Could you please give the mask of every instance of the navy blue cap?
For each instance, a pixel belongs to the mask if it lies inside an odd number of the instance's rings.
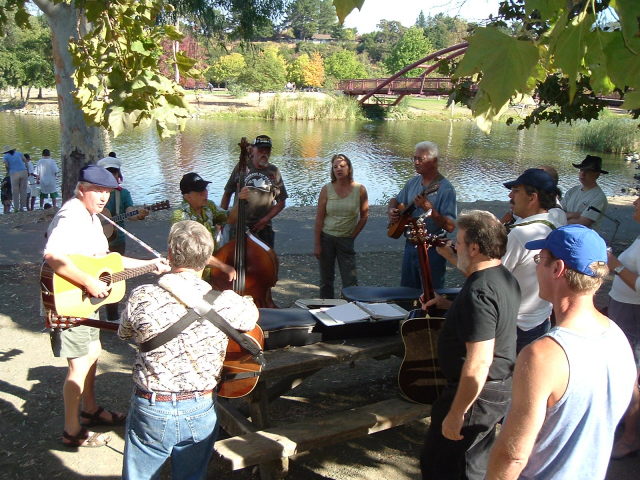
[[[79,173],[79,181],[114,189],[119,187],[118,183],[114,177],[113,174],[104,168],[93,164],[89,164],[82,168]]]
[[[504,186],[509,189],[519,185],[527,185],[535,188],[539,190],[546,191],[552,193],[557,191],[557,185],[553,178],[544,170],[537,168],[531,168],[524,171],[516,180],[504,183]]]
[[[548,249],[555,258],[563,260],[567,267],[589,276],[596,276],[589,266],[594,262],[602,262],[606,264],[608,259],[605,241],[596,231],[579,224],[570,224],[555,229],[544,239],[530,241],[525,244],[526,248],[530,250]]]

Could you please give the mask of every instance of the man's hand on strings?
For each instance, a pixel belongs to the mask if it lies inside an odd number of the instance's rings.
[[[421,304],[421,308],[424,310],[428,310],[429,307],[435,306],[435,308],[442,310],[446,310],[450,307],[453,302],[445,296],[434,293],[435,297],[431,300],[425,301],[424,294],[420,294],[419,300]]]
[[[159,258],[154,260],[153,261],[152,259],[151,264],[155,264],[156,268],[155,273],[159,275],[169,272],[171,268],[167,259],[165,258]]]
[[[220,270],[227,275],[228,281],[230,282],[234,281],[237,277],[237,273],[234,267],[230,265],[222,263],[220,265]]]
[[[106,298],[109,294],[111,289],[109,285],[97,278],[90,277],[85,281],[84,286],[87,291],[92,297],[99,298]]]
[[[422,195],[417,195],[414,200],[414,204],[419,207],[423,209],[424,211],[428,211],[432,209],[433,207],[432,203],[428,200],[426,196]]]

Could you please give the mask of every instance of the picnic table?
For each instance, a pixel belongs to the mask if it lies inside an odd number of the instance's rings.
[[[265,352],[266,364],[256,388],[243,399],[218,399],[218,412],[220,425],[230,437],[217,441],[214,448],[218,456],[234,470],[253,465],[259,465],[261,479],[266,480],[285,477],[288,469],[288,457],[302,452],[363,436],[429,416],[431,407],[406,401],[398,396],[372,404],[353,408],[309,421],[282,425],[273,425],[269,415],[269,404],[302,383],[306,378],[324,368],[335,365],[349,363],[361,358],[374,359],[386,358],[391,355],[402,355],[402,341],[399,334],[385,337],[363,338],[324,342],[298,347],[289,347]]]

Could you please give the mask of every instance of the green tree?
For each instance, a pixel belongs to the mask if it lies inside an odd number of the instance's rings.
[[[389,73],[394,73],[422,58],[426,56],[432,49],[430,42],[425,37],[422,29],[418,27],[412,27],[407,30],[401,38],[392,48],[390,54],[384,62]],[[423,71],[419,69],[413,69],[404,75],[410,77],[419,76]]]
[[[429,16],[426,20],[423,28],[425,35],[430,42],[435,50],[440,50],[461,42],[467,34],[467,30],[469,27],[468,23],[458,18],[445,15],[440,12],[434,16]]]
[[[286,64],[276,47],[268,47],[262,52],[254,52],[246,56],[247,67],[240,76],[238,81],[248,89],[259,93],[259,104],[261,100],[261,93],[269,91],[281,91],[286,83]]]
[[[64,199],[71,197],[80,166],[87,162],[94,162],[103,155],[102,126],[117,136],[126,126],[134,126],[153,121],[162,137],[183,129],[189,111],[182,89],[161,74],[157,61],[161,53],[159,46],[163,39],[180,40],[181,36],[173,27],[157,21],[162,13],[173,11],[174,7],[162,0],[112,0],[105,2],[86,0],[33,0],[34,4],[43,12],[52,31],[52,47],[61,126],[61,155]],[[283,11],[286,0],[251,1],[237,0],[175,0],[175,5],[182,5],[198,14],[200,7],[210,9],[219,7],[232,22],[223,34],[248,39],[260,18],[277,19]],[[9,0],[0,4],[0,34],[6,27],[10,15],[19,27],[27,26],[30,15],[26,8],[27,0]],[[192,69],[194,62],[183,54],[177,54],[175,60],[183,75],[197,74]]]
[[[288,8],[284,26],[293,30],[295,38],[302,40],[311,38],[311,36],[317,33],[331,33],[332,28],[337,24],[335,9],[331,0],[294,0]]]
[[[423,11],[421,10],[416,20],[415,26],[424,29],[427,25],[426,19]]]
[[[342,50],[331,55],[325,59],[324,63],[325,69],[325,73],[339,80],[345,79],[366,78],[366,71],[364,67],[353,51]]]
[[[305,70],[309,68],[310,58],[308,54],[304,53],[295,58],[288,66],[287,76],[287,80],[294,83],[299,87],[304,86],[305,84]]]
[[[387,58],[393,45],[398,42],[406,30],[399,21],[391,21],[382,19],[378,24],[375,31],[370,33],[361,35],[359,44],[357,48],[358,53],[366,52],[371,60],[375,62],[382,62]]]
[[[228,55],[221,56],[207,71],[206,76],[213,83],[235,83],[238,79],[246,67],[246,63],[242,54],[236,52]]]

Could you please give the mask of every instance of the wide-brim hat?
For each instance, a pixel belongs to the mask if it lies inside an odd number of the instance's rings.
[[[585,226],[577,224],[570,224],[558,228],[550,232],[546,238],[527,242],[524,247],[530,250],[548,249],[555,258],[563,260],[568,267],[579,272],[589,276],[595,276],[595,272],[589,266],[596,261],[606,265],[608,258],[605,241],[597,232]]]
[[[15,148],[10,146],[11,145],[4,145],[2,148],[2,153],[4,154],[9,152],[13,150],[15,150]]]
[[[587,155],[581,163],[577,164],[572,164],[572,166],[579,169],[590,170],[598,172],[604,174],[608,174],[609,172],[602,169],[602,158],[598,156]]]
[[[80,170],[78,179],[79,181],[88,183],[113,189],[119,188],[119,185],[112,173],[100,166],[92,164],[89,164]]]
[[[191,192],[200,192],[204,191],[211,182],[203,180],[198,173],[192,172],[183,176],[180,182],[180,188],[182,195],[187,194]]]
[[[536,168],[532,168],[526,170],[515,180],[502,184],[509,189],[519,185],[525,185],[544,191],[552,193],[557,191],[557,184],[551,175],[542,169]]]

